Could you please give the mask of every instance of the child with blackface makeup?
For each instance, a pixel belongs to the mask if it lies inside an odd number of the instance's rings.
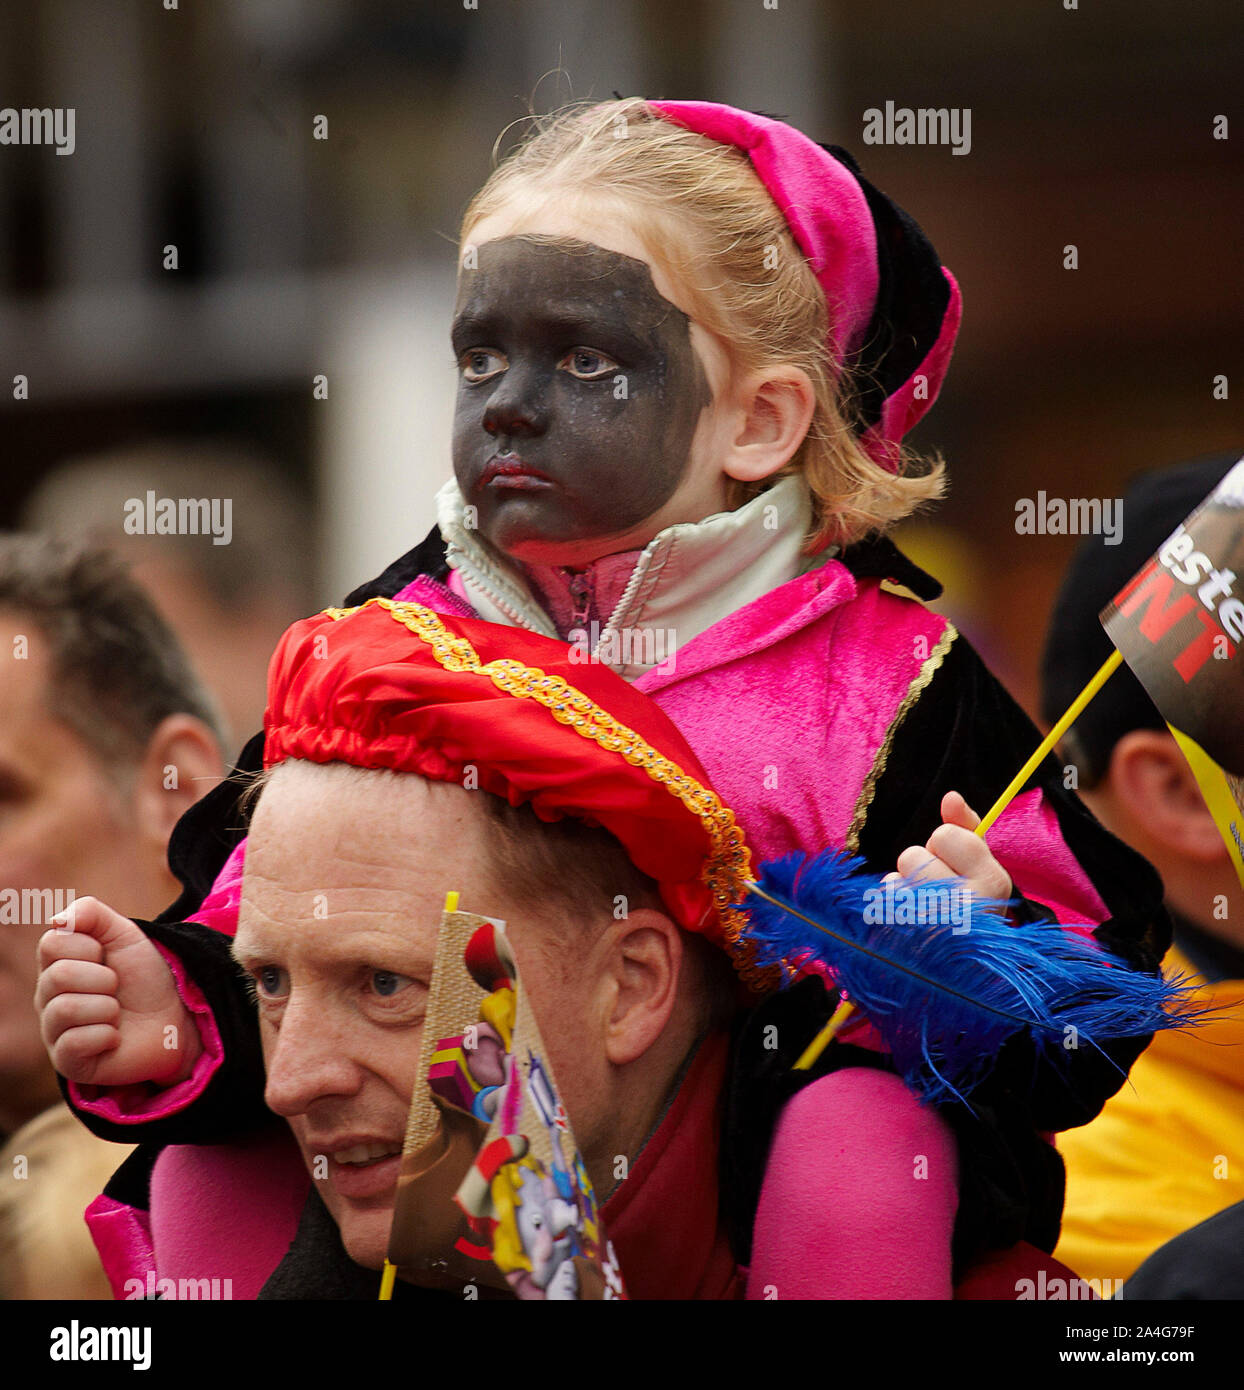
[[[459,371],[451,479],[438,494],[438,527],[346,603],[387,596],[560,638],[617,669],[677,724],[762,859],[835,845],[862,856],[874,871],[961,877],[981,896],[1010,899],[1016,920],[1045,916],[1091,936],[1133,968],[1156,972],[1170,937],[1157,875],[1091,818],[1048,758],[982,841],[972,828],[1040,739],[1037,731],[951,624],[925,606],[941,589],[886,538],[887,529],[944,491],[943,464],[915,458],[901,441],[938,394],[959,324],[960,292],[915,221],[863,177],[846,151],[817,145],[781,121],[711,103],[624,100],[568,110],[544,122],[492,176],[464,215],[452,347]],[[1022,1241],[1052,1251],[1061,1215],[1062,1163],[1043,1135],[1089,1121],[1122,1083],[1144,1039],[1078,1052],[1061,1072],[1036,1064],[1030,1046],[1010,1045],[972,1104],[943,1108],[952,1157],[912,1184],[910,1098],[877,1080],[888,1060],[865,1020],[842,1032],[809,1073],[789,1066],[828,1014],[829,993],[809,982],[741,1015],[724,1141],[735,1248],[757,1288],[776,1283],[786,1296],[948,1296],[955,1276],[986,1251]],[[262,1107],[262,1068],[228,957],[246,845],[238,795],[263,751],[258,735],[239,758],[239,772],[182,820],[169,852],[187,891],[148,933],[183,964],[218,1020],[224,1047],[203,1050],[193,1027],[176,1077],[177,1107],[68,1090],[81,1118],[102,1135],[180,1143],[218,1141],[252,1121]],[[828,1190],[810,1182],[799,1154],[834,1128],[871,1136]],[[810,1244],[785,1256],[770,1236],[791,1203],[806,1214]],[[900,1260],[878,1260],[876,1242],[916,1229]]]

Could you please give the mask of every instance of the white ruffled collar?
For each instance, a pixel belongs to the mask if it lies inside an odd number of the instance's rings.
[[[599,660],[632,681],[649,669],[676,661],[677,649],[729,614],[832,557],[834,548],[809,557],[802,550],[812,519],[811,496],[801,475],[787,476],[736,510],[714,514],[697,523],[679,523],[663,530],[641,550],[603,558],[577,571],[544,566],[528,575],[465,523],[466,504],[453,478],[437,494],[438,524],[448,548],[448,564],[458,572],[471,603],[481,617],[580,644],[586,660]],[[599,586],[609,597],[610,611],[571,628],[567,615],[593,611],[579,600]]]

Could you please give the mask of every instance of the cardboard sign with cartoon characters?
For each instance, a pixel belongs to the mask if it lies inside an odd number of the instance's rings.
[[[613,1251],[601,1231],[594,1193],[571,1129],[537,1025],[524,993],[502,921],[448,910],[443,917],[422,1042],[419,1073],[409,1115],[388,1256],[404,1278],[421,1285],[523,1299],[612,1299],[626,1297]]]
[[[1152,699],[1188,760],[1244,884],[1244,662],[1239,650],[1244,642],[1244,462],[1242,458],[1100,615],[1106,631]]]

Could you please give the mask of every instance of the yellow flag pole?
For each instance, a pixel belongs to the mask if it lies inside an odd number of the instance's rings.
[[[378,1297],[378,1301],[391,1301],[395,1284],[397,1269],[386,1256],[383,1266],[381,1283]],[[444,907],[446,913],[457,912],[460,894],[456,891],[447,891]]]
[[[1121,663],[1121,653],[1116,647],[1045,737],[976,827],[974,833],[983,838],[1043,759],[1063,736]],[[792,1069],[807,1070],[811,1067],[855,1011],[854,1004],[844,999],[838,1006],[831,1018],[797,1060]]]
[[[830,1019],[793,1065],[792,1070],[805,1070],[809,1069],[855,1011],[855,1006],[848,1000],[843,999]]]
[[[984,836],[1043,759],[1066,732],[1120,664],[1122,659],[1121,652],[1116,647],[1111,654],[1052,728],[984,817],[974,833]]]

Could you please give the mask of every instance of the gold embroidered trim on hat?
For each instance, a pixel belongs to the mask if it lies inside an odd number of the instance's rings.
[[[958,632],[948,621],[941,636],[913,679],[888,728],[885,737],[861,788],[845,843],[846,852],[853,855],[859,853],[859,840],[878,782],[886,767],[889,754],[898,729],[941,664]]]
[[[454,636],[433,610],[416,603],[374,597],[361,607],[380,606],[429,646],[435,658],[446,670],[484,675],[503,691],[517,698],[530,698],[548,709],[554,719],[645,771],[698,817],[709,837],[711,849],[700,879],[711,892],[738,975],[753,989],[765,993],[776,987],[781,975],[776,967],[756,966],[754,944],[742,934],[747,922],[745,913],[733,905],[744,897],[751,875],[750,854],[732,811],[712,792],[561,677],[548,675],[542,669],[504,658],[484,663],[468,639]],[[324,613],[335,621],[357,612],[358,608],[329,608]]]

